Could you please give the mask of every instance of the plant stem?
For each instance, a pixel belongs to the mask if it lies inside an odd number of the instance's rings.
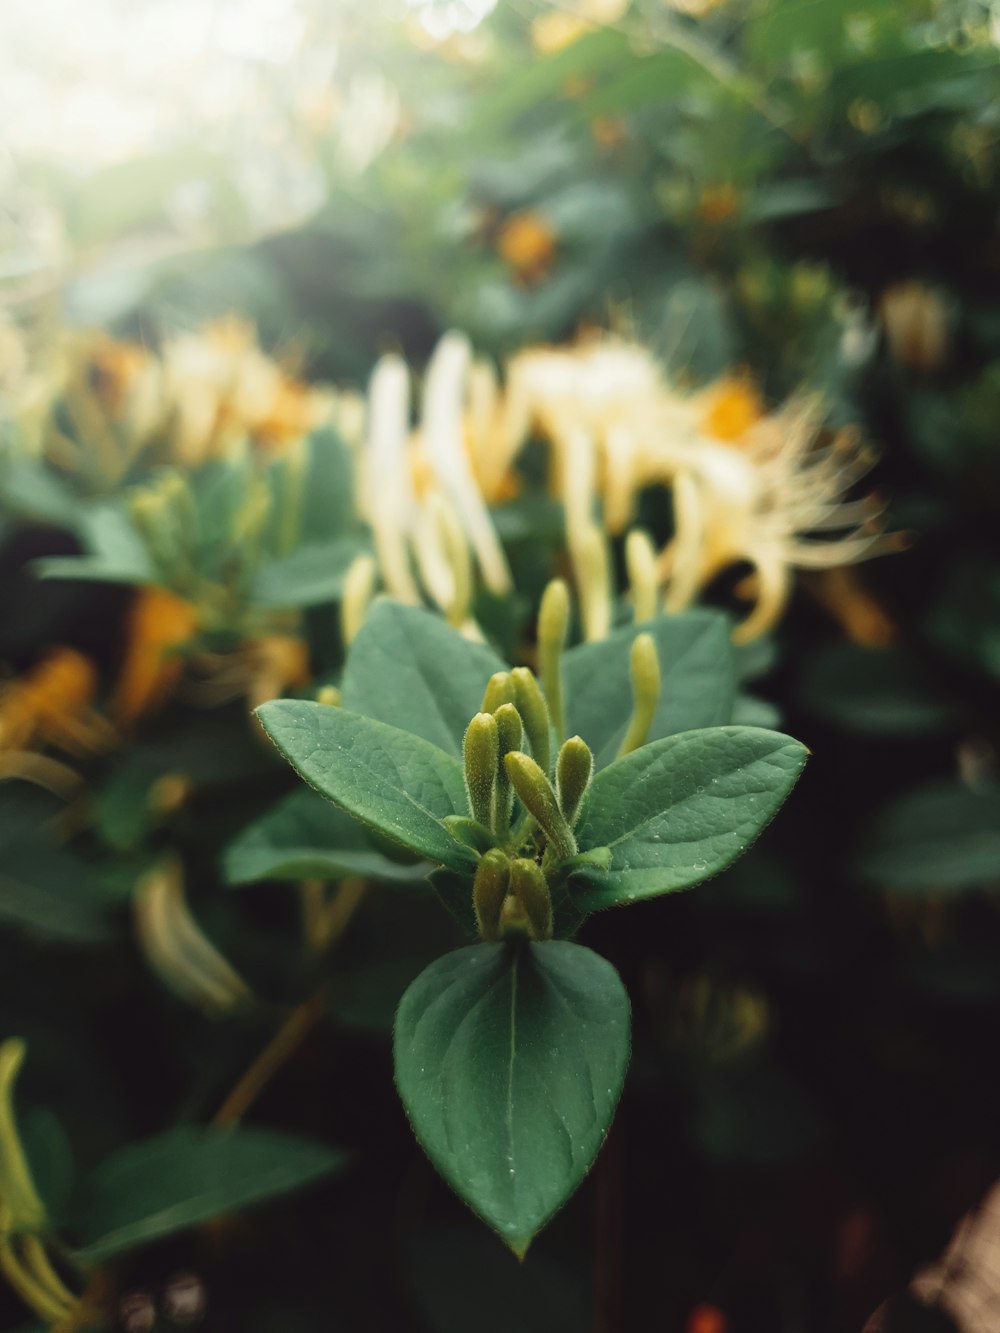
[[[238,1123],[269,1082],[298,1049],[325,1013],[325,985],[295,1009],[271,1040],[260,1052],[230,1092],[212,1120],[212,1125],[223,1126]]]

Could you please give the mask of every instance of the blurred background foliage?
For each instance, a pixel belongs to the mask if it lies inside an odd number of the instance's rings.
[[[51,1327],[455,1330],[852,1330],[942,1248],[958,1218],[1000,1174],[1000,1094],[991,1059],[1000,1015],[1000,546],[1000,72],[1000,10],[979,0],[377,0],[243,0],[239,3],[8,0],[0,24],[0,665],[0,1034],[27,1042],[16,1113],[0,1126],[8,1163],[20,1134],[43,1207],[73,1251],[95,1264],[82,1308],[50,1293]],[[820,394],[828,429],[857,431],[875,450],[874,482],[896,550],[869,564],[807,570],[773,632],[736,650],[746,718],[779,725],[811,746],[814,759],[783,817],[744,862],[693,894],[591,919],[584,936],[622,970],[634,999],[635,1051],[621,1114],[593,1176],[519,1267],[436,1180],[411,1138],[391,1083],[388,1036],[396,998],[424,963],[460,939],[406,868],[323,809],[258,832],[291,780],[260,742],[247,708],[278,694],[336,687],[353,626],[339,607],[372,594],[384,477],[355,502],[368,379],[380,355],[401,353],[419,373],[449,328],[502,368],[527,347],[583,341],[600,329],[645,348],[679,395],[737,383],[712,431],[724,441],[792,395]],[[547,488],[544,446],[536,438],[488,496],[517,591],[485,578],[467,605],[427,592],[456,624],[468,613],[505,654],[528,653],[540,588],[566,566],[562,514]],[[657,547],[672,538],[671,508],[648,486],[635,504]],[[738,563],[705,578],[702,601],[738,611]],[[15,1267],[42,1272],[10,1214],[11,1175],[0,1174]],[[1,1326],[27,1329],[24,1303],[1,1291]],[[628,590],[621,528],[608,545],[617,590]],[[247,1119],[224,1148],[203,1125]],[[949,1303],[945,1276],[940,1327],[972,1327]],[[313,1188],[244,1213],[245,1205],[310,1181]],[[71,1262],[56,1248],[47,1258],[74,1294]],[[262,1048],[281,1068],[254,1087]]]

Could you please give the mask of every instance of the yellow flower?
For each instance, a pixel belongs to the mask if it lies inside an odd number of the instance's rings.
[[[705,435],[674,450],[669,465],[673,475],[675,537],[661,555],[661,574],[666,584],[665,608],[672,612],[690,605],[700,590],[727,567],[746,562],[752,567],[751,593],[755,606],[733,636],[744,643],[774,626],[788,598],[792,570],[834,568],[891,549],[892,542],[882,535],[873,501],[844,501],[845,492],[868,469],[871,460],[854,432],[843,430],[824,441],[821,404],[813,397],[799,397],[754,423],[739,437],[725,445]],[[827,532],[839,534],[831,539],[818,535]]]
[[[558,242],[555,230],[540,214],[532,210],[520,210],[509,215],[501,225],[497,235],[497,252],[520,281],[526,284],[538,283],[546,277],[557,255]]]
[[[492,522],[476,468],[483,444],[497,435],[495,389],[489,372],[473,364],[468,339],[453,331],[441,339],[426,370],[419,428],[411,429],[409,381],[406,365],[398,356],[385,356],[377,365],[370,381],[368,434],[359,469],[359,509],[372,527],[377,563],[389,594],[413,605],[421,601],[414,560],[425,592],[450,618],[473,636],[479,632],[469,617],[472,592],[470,551],[487,586],[500,596],[512,589],[509,567]],[[490,466],[491,491],[504,484],[506,465],[497,472]]]
[[[125,625],[125,652],[111,700],[111,713],[119,724],[128,725],[162,706],[176,686],[184,670],[184,660],[179,651],[193,639],[200,626],[200,614],[195,606],[163,588],[149,587],[137,590],[130,606]]]
[[[563,348],[529,348],[515,356],[508,365],[506,403],[509,458],[528,434],[539,434],[551,442],[553,489],[565,505],[568,547],[590,626],[586,637],[599,637],[610,612],[599,592],[595,512],[598,498],[603,506],[603,528],[614,537],[629,528],[639,491],[654,484],[672,489],[676,534],[657,560],[667,611],[684,610],[719,572],[744,562],[752,565],[754,609],[734,637],[749,640],[772,626],[786,604],[792,570],[832,568],[893,548],[891,540],[882,536],[874,501],[848,502],[843,496],[868,467],[868,457],[852,433],[843,430],[830,441],[823,440],[821,403],[802,395],[769,414],[756,388],[746,378],[725,378],[694,395],[672,389],[648,349],[610,336]]]
[[[57,644],[33,667],[19,678],[5,684],[0,691],[0,750],[19,750],[50,744],[71,752],[78,752],[103,748],[114,742],[115,731],[94,709],[98,684],[98,670],[87,657],[73,648]]]

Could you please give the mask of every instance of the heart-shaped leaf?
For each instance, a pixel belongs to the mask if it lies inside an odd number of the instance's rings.
[[[306,1139],[257,1128],[203,1128],[186,1125],[117,1150],[88,1176],[74,1207],[74,1217],[84,1244],[77,1254],[86,1263],[99,1263],[121,1252],[304,1185],[341,1167],[346,1159],[344,1152]]]
[[[356,820],[316,792],[302,788],[291,793],[241,833],[227,848],[224,859],[224,875],[230,884],[238,885],[265,879],[297,881],[307,878],[338,878],[345,875],[360,875],[381,879],[405,881],[424,878],[430,867],[424,861],[411,866],[398,863],[374,849],[364,828]]]
[[[574,902],[587,911],[690,887],[723,870],[744,851],[770,821],[791,790],[809,753],[804,746],[786,735],[754,728],[730,726],[683,733],[644,745],[597,775],[590,789],[586,811],[577,832],[580,849],[608,847],[612,855],[608,869],[585,867],[574,873],[570,886]]]
[[[731,721],[735,692],[735,668],[726,617],[712,611],[696,611],[679,615],[659,617],[643,624],[620,629],[601,642],[578,645],[565,654],[564,661],[568,735],[580,734],[594,751],[596,768],[604,767],[614,761],[631,718],[630,646],[638,633],[649,632],[656,643],[661,673],[660,699],[648,737],[649,741],[690,729],[720,725]]]
[[[416,1135],[433,1163],[459,1195],[519,1254],[577,1187],[592,1164],[610,1124],[624,1078],[629,1052],[629,1001],[618,974],[608,962],[585,948],[563,941],[540,943],[479,944],[445,956],[427,968],[407,990],[397,1013],[394,1047],[397,1085]]]
[[[319,792],[365,824],[429,860],[456,869],[468,869],[476,857],[453,838],[442,821],[448,816],[468,813],[462,763],[420,737],[345,709],[298,700],[278,700],[262,705],[257,714],[268,736],[301,776]]]
[[[373,606],[349,651],[342,684],[344,707],[409,731],[457,757],[461,756],[463,737],[471,717],[479,711],[486,683],[494,673],[508,668],[490,648],[466,639],[439,617],[424,610],[385,600]]]

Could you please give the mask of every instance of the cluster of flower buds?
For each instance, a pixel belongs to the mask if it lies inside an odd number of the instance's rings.
[[[480,854],[472,892],[480,936],[489,942],[520,934],[536,941],[551,938],[553,930],[552,877],[577,854],[576,829],[594,769],[594,754],[580,735],[562,739],[565,730],[562,702],[561,656],[567,635],[570,610],[568,588],[558,579],[550,584],[542,600],[538,631],[539,679],[525,666],[492,675],[486,687],[481,710],[471,720],[464,737],[464,767],[469,817],[455,833],[472,843]],[[634,640],[631,664],[634,712],[619,753],[626,754],[645,742],[660,692],[660,673],[654,640],[646,633]]]

